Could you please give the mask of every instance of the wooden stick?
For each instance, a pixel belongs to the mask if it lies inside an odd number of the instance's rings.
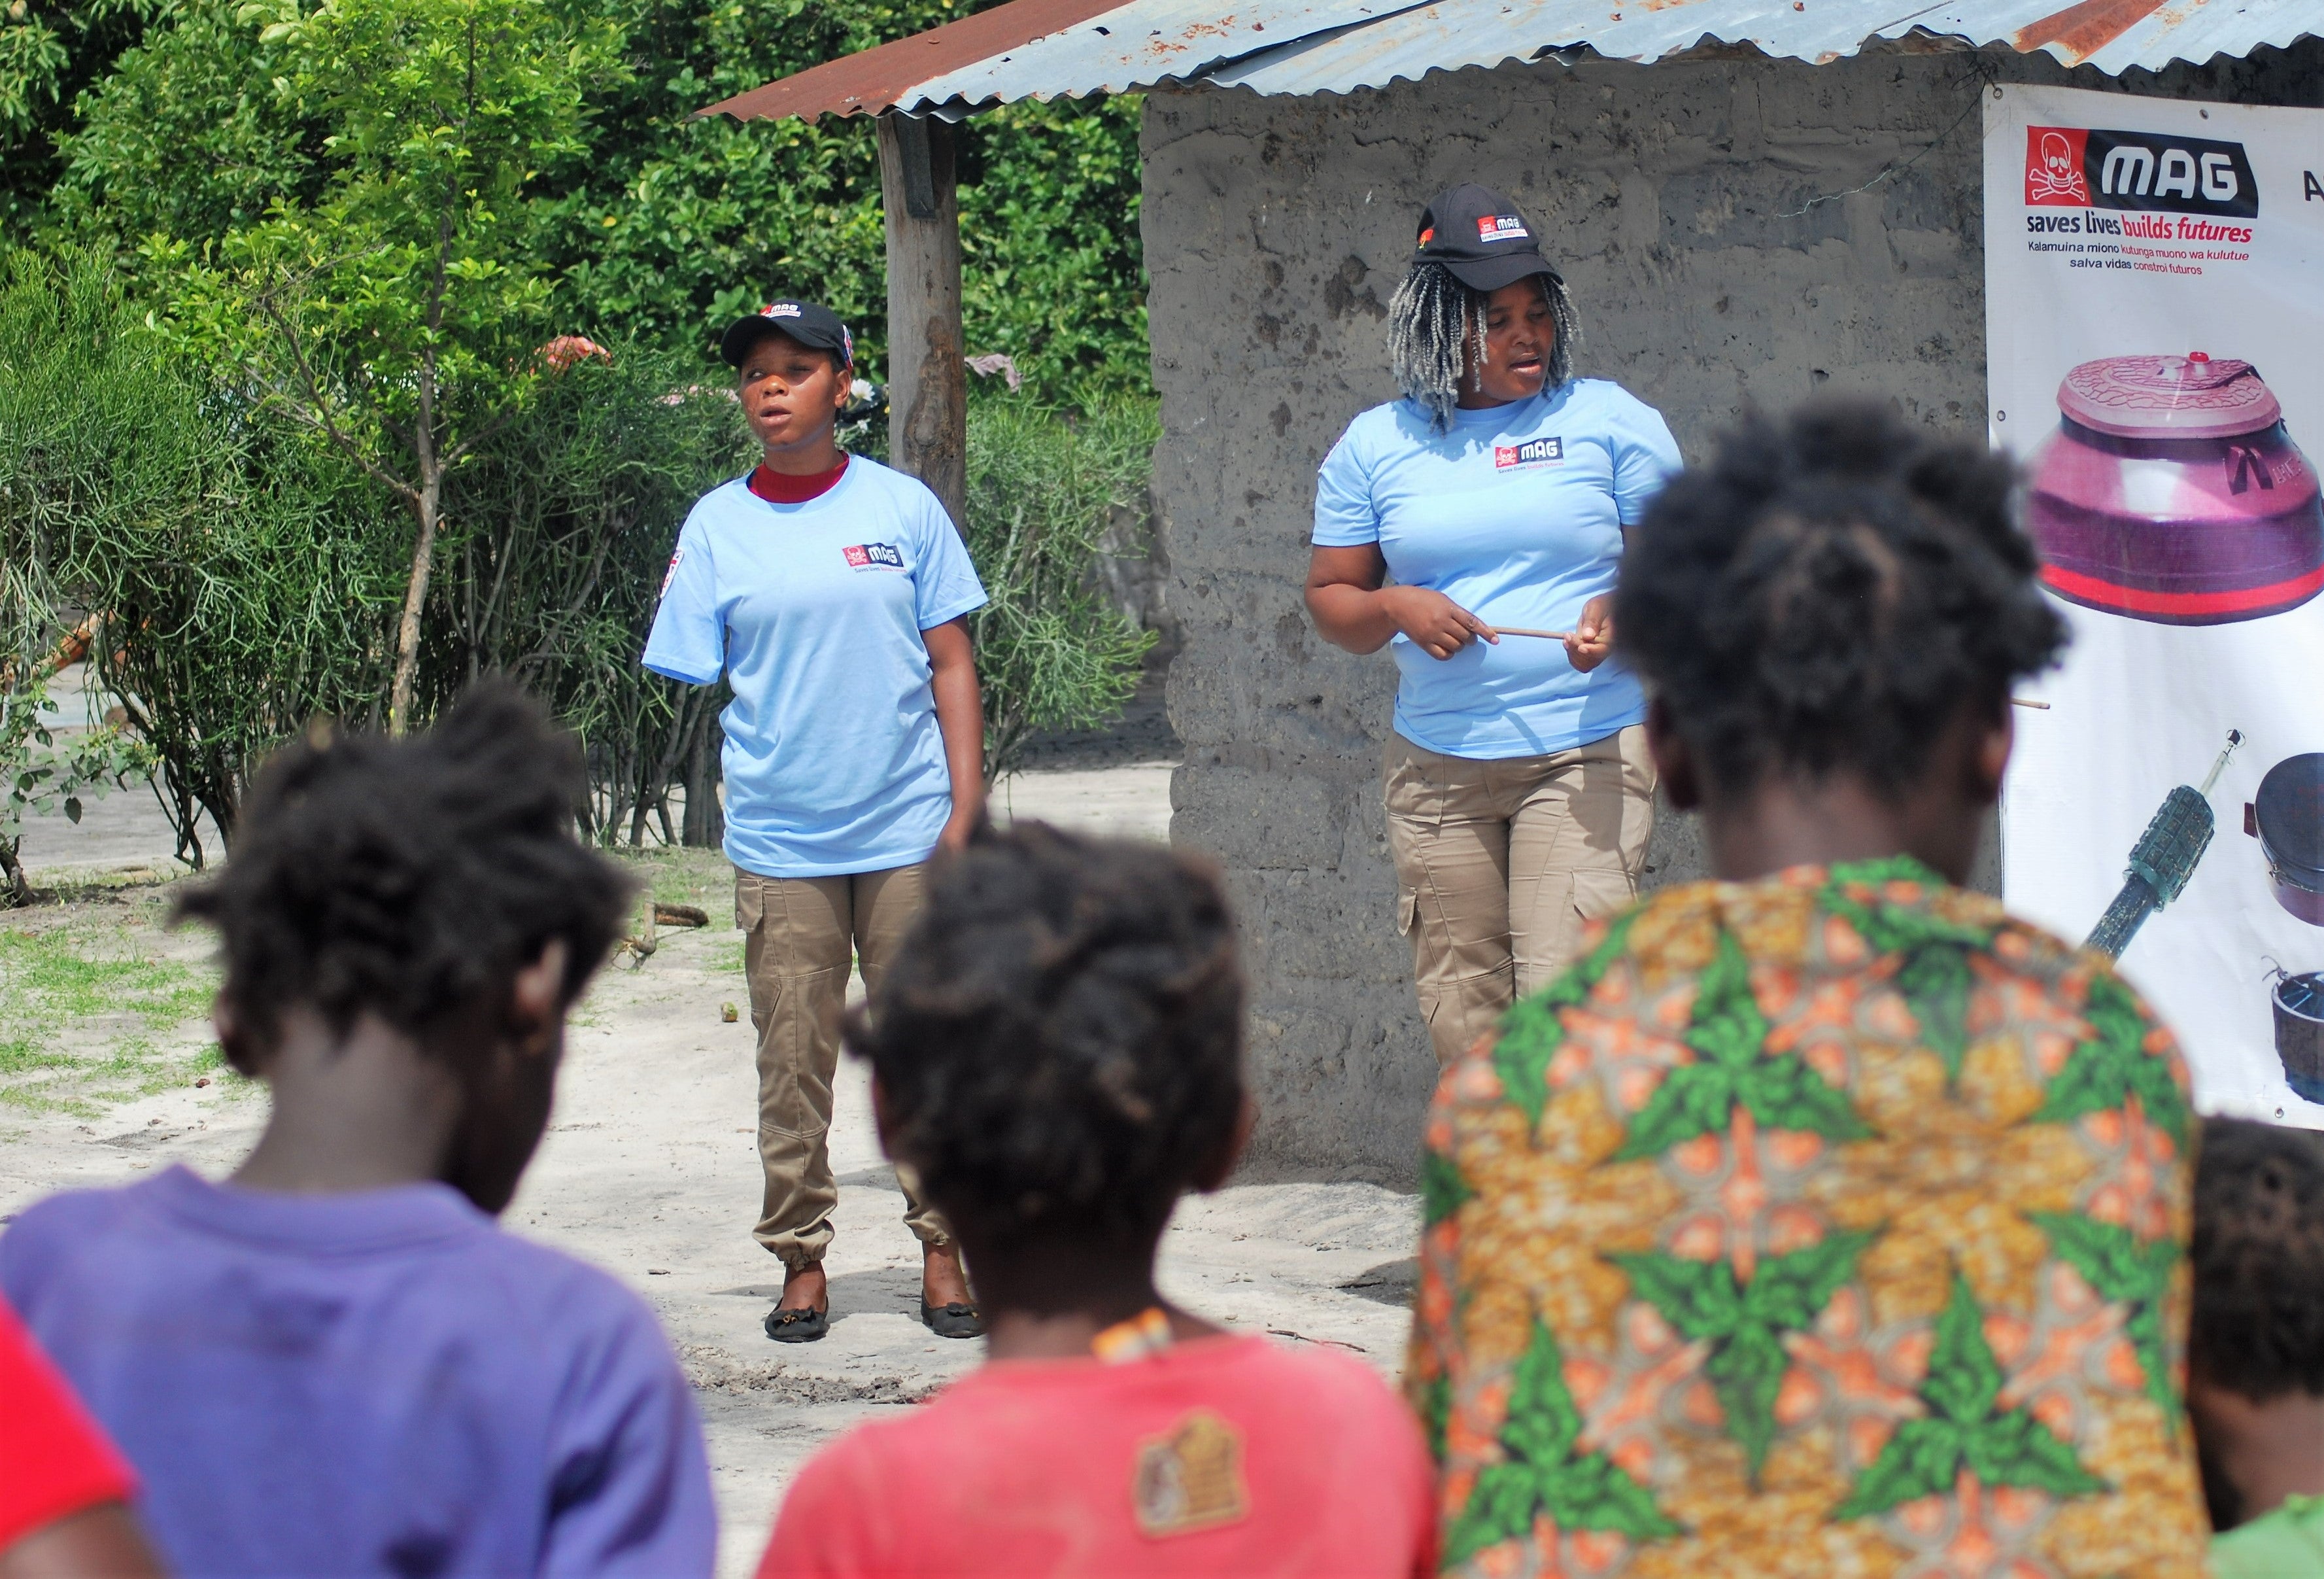
[[[1498,626],[1492,628],[1498,635],[1526,637],[1563,642],[1568,638],[1570,633],[1517,627]],[[2051,704],[2043,701],[2014,697],[2010,698],[2013,705],[2036,710],[2051,710]]]

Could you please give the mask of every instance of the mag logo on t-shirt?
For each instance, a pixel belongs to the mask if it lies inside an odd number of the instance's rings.
[[[844,547],[842,550],[847,565],[855,569],[890,569],[900,571],[906,568],[899,550],[891,544],[875,542]]]
[[[1562,437],[1536,439],[1514,445],[1495,445],[1493,461],[1498,472],[1563,464]]]

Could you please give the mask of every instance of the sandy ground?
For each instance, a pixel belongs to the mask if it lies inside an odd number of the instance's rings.
[[[862,1071],[844,1068],[831,1150],[842,1187],[829,1268],[834,1325],[821,1344],[779,1347],[764,1338],[759,1323],[779,1288],[780,1267],[748,1237],[759,1197],[751,1025],[721,1021],[722,1002],[744,1003],[737,937],[717,913],[706,932],[662,932],[659,949],[639,967],[609,970],[577,1014],[551,1131],[507,1220],[510,1226],[602,1266],[643,1296],[659,1314],[698,1391],[722,1516],[721,1574],[746,1575],[755,1565],[788,1475],[829,1435],[879,1411],[907,1406],[978,1362],[982,1344],[936,1340],[917,1321],[918,1249],[900,1222],[902,1201],[871,1131]],[[1184,1204],[1166,1238],[1162,1281],[1173,1298],[1239,1327],[1277,1334],[1279,1341],[1343,1345],[1392,1376],[1401,1355],[1418,1214],[1416,1199],[1363,1185],[1241,1186]],[[125,1183],[175,1161],[216,1177],[233,1168],[263,1121],[263,1099],[229,1083],[176,1089],[111,1110],[100,1122],[16,1114],[0,1119],[0,1218],[57,1188]],[[997,811],[1155,838],[1167,835],[1168,763],[1022,774],[996,799]],[[142,791],[100,802],[80,829],[41,828],[26,845],[30,866],[167,866],[168,833]],[[163,953],[199,955],[202,940],[180,935],[156,945]]]

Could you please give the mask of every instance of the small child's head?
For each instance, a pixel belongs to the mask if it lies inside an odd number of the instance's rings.
[[[2223,1529],[2257,1514],[2248,1467],[2256,1454],[2264,1460],[2270,1480],[2304,1469],[2307,1481],[2324,1479],[2324,1431],[2269,1429],[2265,1414],[2289,1407],[2307,1412],[2324,1409],[2324,1133],[2215,1116],[2206,1121],[2198,1159],[2191,1252],[2194,1288],[2189,1348],[2189,1398],[2215,1524]],[[2309,1462],[2302,1467],[2280,1462],[2285,1443],[2305,1443]]]
[[[586,789],[576,743],[512,685],[489,681],[472,689],[433,730],[400,741],[318,726],[270,759],[249,790],[227,865],[178,900],[177,916],[211,923],[222,937],[225,971],[216,1016],[224,1053],[237,1070],[264,1078],[288,1036],[319,1035],[342,1043],[366,1024],[404,1037],[453,1076],[461,1105],[447,1175],[488,1211],[504,1207],[545,1124],[567,1012],[617,937],[630,887],[617,868],[577,842],[574,822]]]
[[[970,1253],[1043,1240],[1148,1255],[1180,1194],[1222,1184],[1243,1140],[1245,1093],[1241,1067],[1242,984],[1228,906],[1214,876],[1189,858],[1151,845],[1081,838],[1036,824],[983,835],[933,882],[925,910],[871,1004],[851,1022],[849,1044],[872,1064],[889,1152],[916,1170],[927,1195],[959,1233]]]

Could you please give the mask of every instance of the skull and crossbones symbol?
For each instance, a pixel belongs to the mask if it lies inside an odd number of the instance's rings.
[[[2089,202],[2088,188],[2082,173],[2076,169],[2068,140],[2059,133],[2046,132],[2041,138],[2038,161],[2028,162],[2028,199],[2037,201],[2062,198],[2083,203]]]

